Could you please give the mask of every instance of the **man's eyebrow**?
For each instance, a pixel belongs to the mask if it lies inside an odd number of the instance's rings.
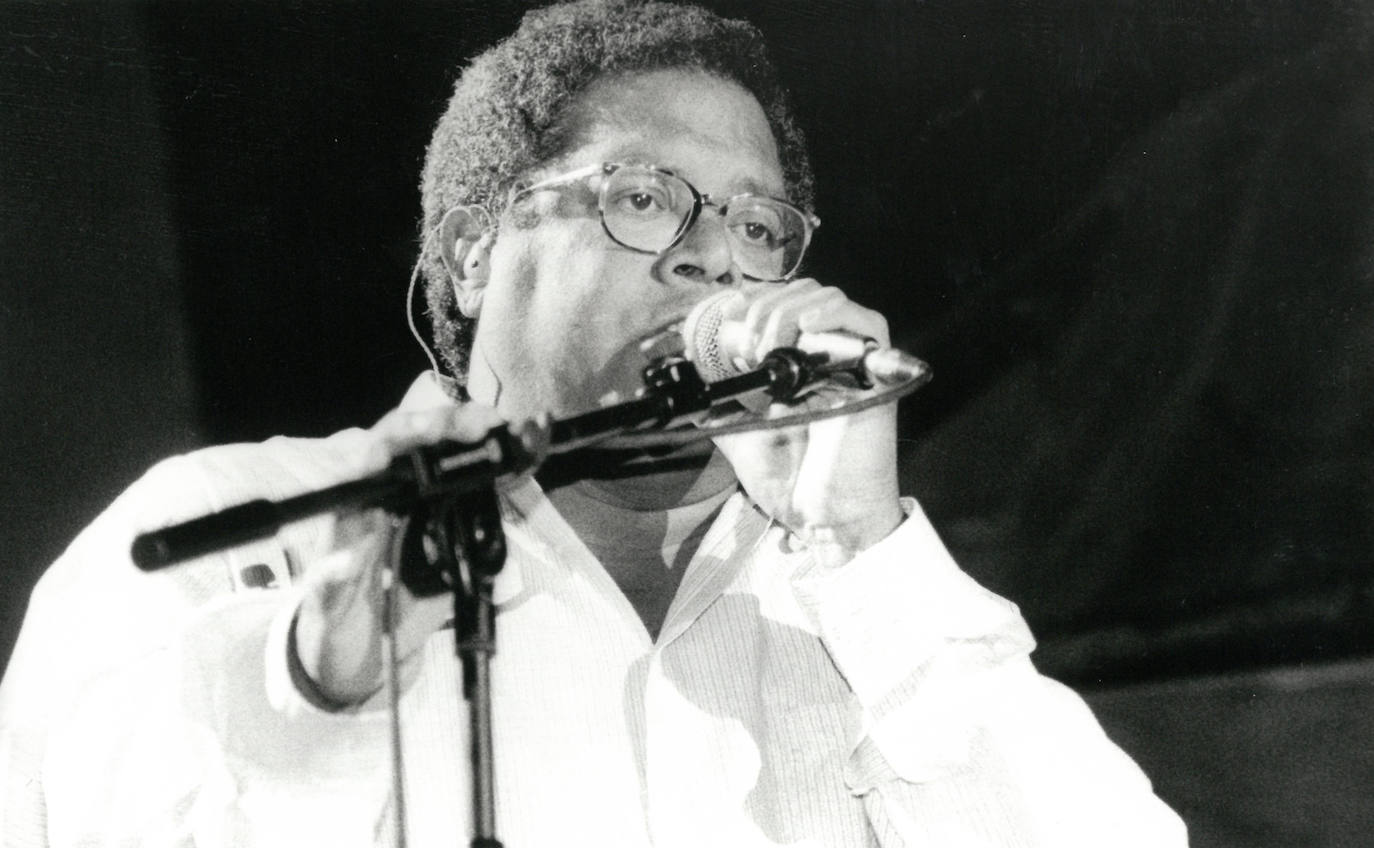
[[[647,154],[636,148],[612,150],[605,161],[645,166],[652,166],[669,171],[682,177],[700,188],[699,183],[700,179],[688,174],[681,168],[676,166],[671,160],[667,160]],[[729,181],[729,190],[721,194],[730,195],[745,193],[763,196],[786,198],[786,186],[779,186],[776,190],[752,177],[742,176]]]
[[[784,186],[776,190],[759,182],[754,179],[749,177],[744,177],[733,184],[743,188],[743,192],[758,195],[784,197],[786,196],[786,190]]]

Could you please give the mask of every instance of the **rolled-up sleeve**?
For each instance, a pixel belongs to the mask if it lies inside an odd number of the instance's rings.
[[[177,641],[96,679],[83,689],[79,703],[53,729],[43,771],[50,820],[62,828],[48,834],[53,846],[96,844],[167,844],[203,846],[370,845],[385,817],[388,787],[386,715],[377,712],[334,714],[313,707],[292,686],[285,666],[286,634],[296,593],[275,591],[212,602],[185,624]]]
[[[291,581],[328,546],[325,521],[304,522],[275,537],[148,574],[134,568],[128,552],[136,534],[257,497],[279,498],[338,481],[363,445],[360,431],[346,431],[326,441],[286,440],[216,448],[159,463],[120,497],[80,535],[38,582],[0,691],[0,833],[7,848],[107,845],[302,845],[338,833],[370,839],[385,802],[385,735],[382,719],[371,715],[332,715],[313,707],[286,685],[285,632],[299,596]]]
[[[1186,831],[1179,817],[1153,793],[1149,781],[1131,759],[1109,740],[1084,702],[1071,690],[1037,673],[1029,658],[1035,643],[1015,605],[982,588],[959,569],[915,501],[903,501],[909,518],[890,536],[841,566],[815,564],[799,573],[793,587],[861,708],[863,728],[844,770],[849,790],[863,798],[875,831],[886,845],[1011,846],[1187,845]]]

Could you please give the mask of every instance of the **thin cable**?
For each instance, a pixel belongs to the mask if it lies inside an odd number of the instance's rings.
[[[422,348],[436,375],[442,375],[436,354],[422,335],[415,320],[414,300],[420,269],[428,250],[440,228],[437,224],[426,236],[423,242],[418,256],[411,273],[406,296],[406,314],[407,324],[412,335]]]
[[[382,655],[384,685],[386,689],[391,747],[391,762],[395,823],[395,848],[407,848],[407,807],[404,775],[405,769],[400,712],[400,665],[396,643],[398,600],[396,569],[399,565],[401,553],[401,542],[408,528],[408,521],[393,522],[392,554],[381,569],[383,601]]]

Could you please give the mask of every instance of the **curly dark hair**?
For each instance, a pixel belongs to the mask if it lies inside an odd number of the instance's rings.
[[[427,238],[450,208],[478,203],[499,217],[514,182],[536,167],[564,153],[569,142],[562,121],[571,102],[595,80],[607,74],[678,68],[700,69],[740,84],[759,101],[774,133],[790,199],[806,208],[813,204],[813,178],[803,141],[758,30],[746,22],[724,19],[701,7],[643,0],[581,0],[528,12],[515,33],[475,59],[460,77],[428,148],[422,179],[421,264],[436,346],[451,374],[464,382],[475,323],[458,312],[452,287],[434,245]]]

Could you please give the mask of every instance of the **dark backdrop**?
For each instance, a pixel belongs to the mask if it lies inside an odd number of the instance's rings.
[[[1019,602],[1042,639],[1041,667],[1084,685],[1367,656],[1374,643],[1370,561],[1374,540],[1374,13],[1368,3],[1315,0],[1209,3],[1067,0],[782,0],[707,4],[750,17],[768,33],[814,151],[822,219],[811,272],[889,314],[899,343],[933,363],[937,379],[902,407],[903,477],[971,573]],[[369,424],[395,401],[425,360],[404,329],[403,293],[414,255],[418,173],[427,137],[463,59],[516,24],[521,3],[0,3],[0,436],[4,439],[0,541],[6,557],[3,650],[7,650],[33,579],[100,507],[157,457],[201,444]]]

